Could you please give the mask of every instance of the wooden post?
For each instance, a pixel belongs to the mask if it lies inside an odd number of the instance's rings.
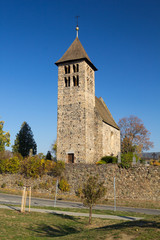
[[[31,199],[31,187],[29,187],[29,213],[30,211]]]
[[[24,208],[24,201],[26,188],[25,186],[23,189],[22,199],[21,208],[21,212],[23,212]]]
[[[24,213],[25,211],[26,202],[27,196],[27,189],[25,192],[24,205]]]
[[[58,188],[58,180],[57,178],[56,185],[56,189],[55,196],[54,207],[56,207],[56,201]]]
[[[21,212],[25,212],[25,209],[27,197],[27,191],[29,194],[29,211],[30,213],[31,199],[31,187],[29,186],[27,186],[23,188],[22,200],[21,207]]]

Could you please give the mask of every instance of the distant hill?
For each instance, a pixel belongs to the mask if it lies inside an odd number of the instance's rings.
[[[145,159],[153,159],[157,160],[160,159],[160,152],[146,152],[142,153],[142,158]]]

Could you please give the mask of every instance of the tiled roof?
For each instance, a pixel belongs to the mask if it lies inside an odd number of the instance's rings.
[[[91,65],[91,66],[95,71],[97,70],[95,66],[92,63],[90,59],[87,54],[77,36],[76,38],[69,48],[68,49],[64,54],[55,64],[58,65],[58,64],[70,61],[83,59],[86,60],[89,65]]]
[[[115,122],[109,110],[104,102],[102,98],[99,98],[95,97],[95,106],[99,114],[104,122],[119,130],[119,128]]]

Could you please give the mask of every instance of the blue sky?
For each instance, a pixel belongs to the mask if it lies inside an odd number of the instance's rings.
[[[131,115],[135,115],[141,119],[146,127],[151,133],[151,139],[154,143],[154,148],[149,151],[160,151],[160,129],[159,125],[160,113],[159,107],[160,103],[160,8],[160,1],[158,0],[91,0],[15,0],[0,0],[0,115],[0,119],[5,121],[4,131],[10,131],[11,137],[11,144],[13,144],[16,136],[20,129],[22,123],[25,121],[29,124],[33,132],[38,148],[38,152],[47,153],[56,138],[57,118],[57,67],[54,63],[61,57],[75,39],[76,15],[80,16],[79,21],[79,38],[82,44],[94,65],[98,68],[96,75],[96,97],[102,96],[113,116],[116,122],[123,117],[127,117]]]

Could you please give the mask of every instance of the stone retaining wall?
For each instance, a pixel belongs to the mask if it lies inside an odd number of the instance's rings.
[[[117,198],[122,199],[150,200],[154,200],[156,201],[160,200],[160,167],[152,166],[146,167],[141,165],[133,167],[129,169],[124,169],[120,168],[116,165],[110,164],[106,165],[84,164],[67,164],[65,170],[64,175],[70,185],[70,192],[66,194],[74,195],[76,190],[85,182],[89,175],[99,175],[100,181],[105,181],[105,185],[107,189],[107,193],[106,198],[113,199],[114,195],[114,189],[113,185],[114,177],[115,175],[116,181],[116,194]],[[22,189],[22,185],[31,185],[32,189],[40,192],[53,194],[55,190],[55,178],[46,175],[41,178],[37,179],[26,179],[22,176],[17,174],[0,174],[0,187],[5,184],[7,188],[18,189]]]
[[[120,168],[116,165],[111,164],[103,165],[95,165],[78,164],[74,165],[66,165],[66,176],[70,185],[72,186],[72,192],[76,191],[77,187],[83,184],[83,183],[91,173],[91,175],[96,175],[98,174],[101,181],[105,181],[105,185],[107,189],[107,199],[114,199],[114,188],[113,184],[114,180],[114,175],[116,179],[116,194],[118,198],[122,199],[127,198],[125,199],[154,200],[160,200],[160,167],[152,166],[147,167],[142,165],[135,166],[129,169]]]

